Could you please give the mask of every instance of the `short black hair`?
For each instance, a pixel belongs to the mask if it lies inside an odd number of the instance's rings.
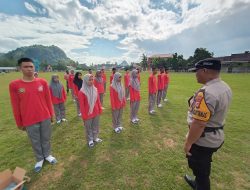
[[[152,71],[158,69],[156,67],[152,67]]]
[[[115,71],[116,69],[117,68],[112,68],[112,71]]]
[[[31,58],[23,57],[24,58],[20,58],[18,61],[18,66],[21,66],[22,62],[30,62],[34,63],[32,59]]]

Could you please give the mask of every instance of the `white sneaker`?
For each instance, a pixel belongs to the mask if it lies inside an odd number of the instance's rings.
[[[61,122],[61,120],[56,121],[57,124],[60,124]]]
[[[62,120],[63,122],[67,122],[67,119],[63,118]]]
[[[154,110],[151,111],[154,113],[156,113],[156,111]]]
[[[121,132],[123,129],[123,127],[118,127],[120,130]]]
[[[133,124],[137,124],[138,122],[134,119],[131,120],[131,121]]]
[[[49,156],[45,158],[50,164],[56,164],[57,162],[56,158],[51,155],[49,155]]]
[[[135,121],[138,122],[139,122],[140,119],[136,118],[135,117]]]
[[[103,110],[106,108],[102,107],[100,108]]]
[[[103,139],[97,138],[93,141],[99,143],[103,141],[101,140]]]
[[[127,98],[127,101],[131,100],[129,99],[131,98]]]
[[[77,115],[80,117],[83,115],[80,113]]]
[[[153,110],[149,111],[150,114],[154,114],[156,112],[152,112],[154,111]]]
[[[44,161],[45,160],[42,160],[40,161],[35,164],[34,171],[38,173],[42,168]]]
[[[114,129],[115,133],[120,133],[122,131],[118,128],[120,127]]]
[[[165,97],[164,102],[167,102],[169,100],[166,98]]]
[[[163,107],[162,104],[160,104],[156,107],[160,108]]]
[[[92,141],[90,141],[89,140],[88,145],[90,148],[93,147],[94,147],[94,142]]]

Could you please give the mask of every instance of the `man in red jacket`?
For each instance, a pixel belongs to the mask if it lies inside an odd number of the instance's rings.
[[[40,171],[43,165],[44,160],[46,160],[52,164],[54,164],[58,161],[50,154],[51,148],[50,144],[51,134],[51,123],[54,113],[51,100],[49,88],[47,82],[43,79],[34,77],[34,67],[33,60],[29,58],[22,58],[18,60],[18,64],[23,74],[22,79],[12,81],[9,85],[9,89],[13,112],[14,117],[18,128],[27,132],[27,134],[31,142],[33,150],[35,154],[37,162],[35,165],[35,171],[38,172]]]
[[[157,87],[157,77],[156,79],[157,70],[154,66],[152,69],[152,73],[149,77],[148,82],[149,98],[149,109],[148,107],[149,114],[154,114],[155,112],[154,108],[156,99]]]

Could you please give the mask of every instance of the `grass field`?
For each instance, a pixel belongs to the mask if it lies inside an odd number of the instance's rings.
[[[142,99],[139,112],[140,123],[136,125],[130,124],[129,115],[129,103],[125,108],[123,120],[124,131],[120,134],[115,134],[111,127],[111,114],[108,91],[104,100],[105,109],[100,122],[100,136],[103,140],[103,144],[99,144],[93,149],[89,149],[86,145],[85,134],[82,121],[76,114],[76,108],[69,95],[66,105],[68,122],[53,126],[52,145],[53,154],[58,160],[58,164],[52,166],[46,163],[39,174],[34,173],[33,169],[35,161],[29,141],[25,132],[18,130],[13,119],[8,92],[8,83],[12,80],[20,77],[22,73],[11,73],[0,76],[0,171],[9,168],[13,169],[17,166],[25,168],[32,181],[27,185],[28,189],[63,189],[67,190],[80,189],[168,189],[186,190],[190,189],[183,179],[183,174],[192,172],[188,168],[183,149],[184,138],[187,131],[186,116],[188,99],[200,86],[196,82],[194,73],[171,73],[171,80],[168,97],[169,101],[159,110],[155,116],[149,116],[147,112],[148,103],[147,86],[148,72],[140,74],[142,84],[141,91]],[[225,128],[226,139],[222,148],[213,157],[211,180],[213,190],[236,190],[250,189],[250,124],[249,120],[250,112],[250,74],[222,74],[222,79],[231,86],[233,93],[233,101],[229,111]],[[50,79],[50,73],[40,73],[40,77]],[[59,73],[62,79],[63,73]]]

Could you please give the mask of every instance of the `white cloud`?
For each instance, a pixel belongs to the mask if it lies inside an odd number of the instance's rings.
[[[25,7],[30,11],[36,14],[37,13],[36,8],[29,3],[28,2],[24,2]]]
[[[47,13],[48,18],[44,17],[13,16],[5,15],[0,13],[0,40],[14,40],[16,46],[21,45],[31,45],[36,43],[40,43],[46,45],[56,45],[65,50],[68,56],[81,62],[98,63],[105,62],[105,58],[98,56],[91,56],[85,53],[72,53],[71,49],[80,49],[87,48],[91,43],[90,39],[101,38],[109,40],[121,40],[117,48],[127,51],[121,56],[111,57],[110,60],[118,60],[138,61],[142,53],[146,51],[153,52],[153,49],[149,50],[139,45],[138,41],[161,42],[163,42],[180,34],[189,29],[195,28],[214,19],[219,25],[223,18],[229,16],[235,12],[240,11],[245,5],[249,5],[250,0],[219,0],[215,1],[205,0],[162,0],[163,3],[171,4],[174,8],[180,10],[180,12],[168,9],[153,9],[149,0],[122,0],[118,1],[108,0],[102,1],[92,0],[87,1],[95,5],[91,10],[81,4],[78,0],[35,0],[39,4],[44,8],[40,9],[29,3],[25,2],[25,7],[33,13],[42,14]],[[0,44],[0,52],[9,49]],[[197,5],[189,9],[190,4]]]

